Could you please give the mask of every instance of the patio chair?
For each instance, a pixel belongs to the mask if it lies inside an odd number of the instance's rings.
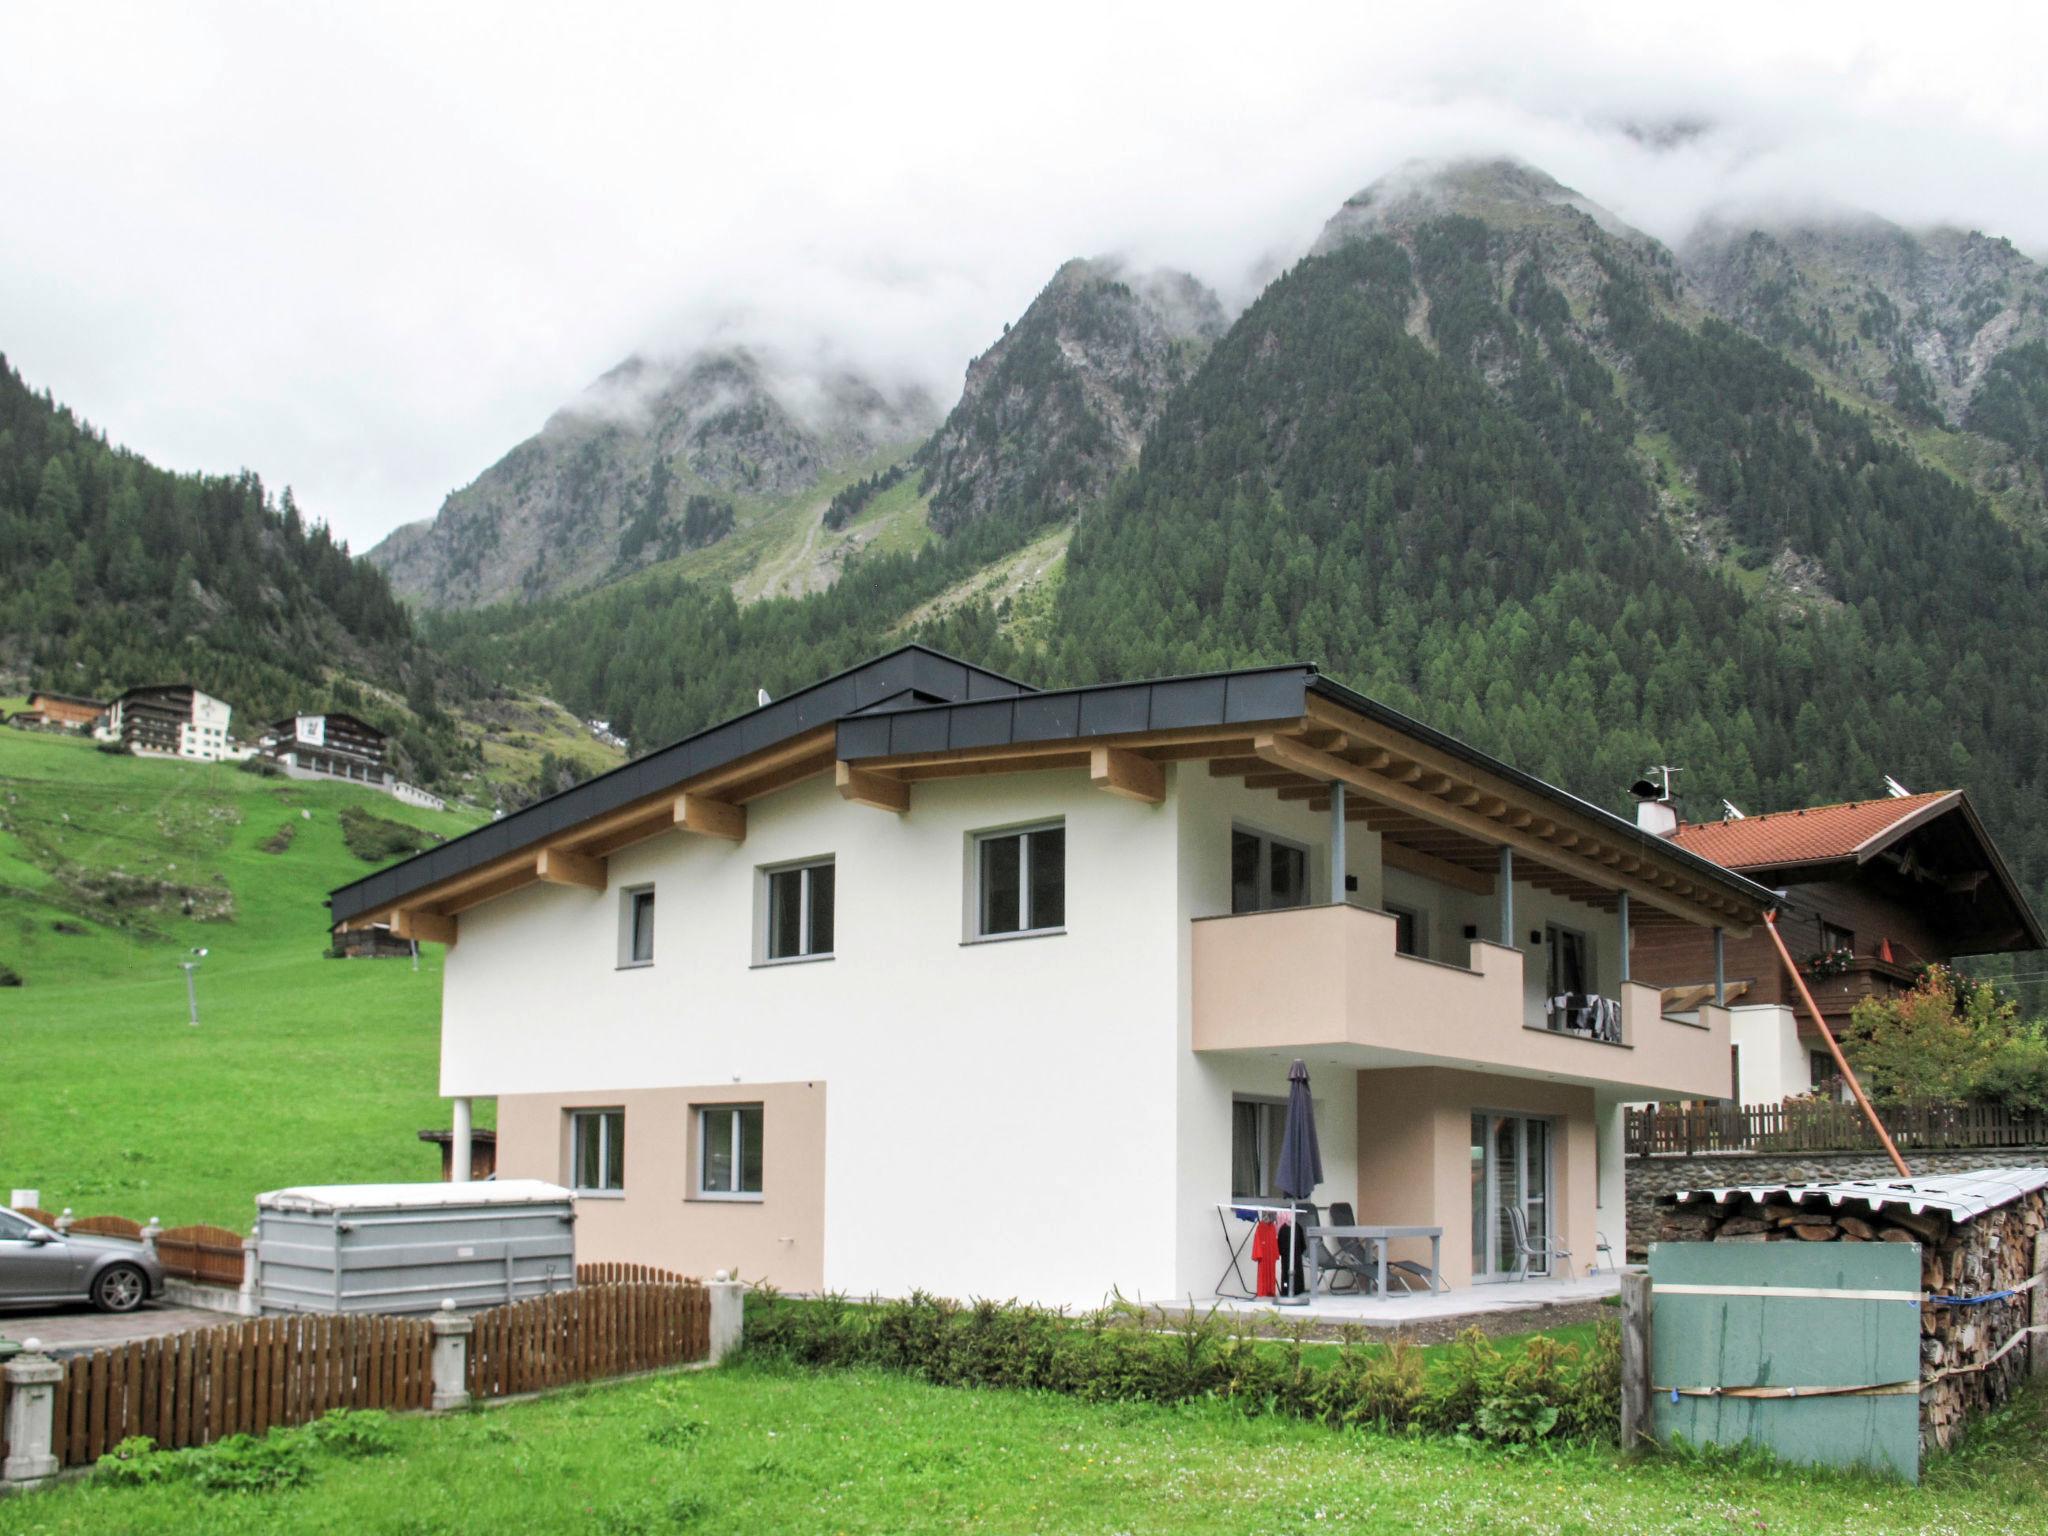
[[[1335,1239],[1334,1247],[1331,1240],[1318,1236],[1311,1240],[1316,1244],[1314,1254],[1319,1276],[1328,1281],[1328,1289],[1334,1294],[1339,1276],[1348,1276],[1352,1282],[1349,1288],[1353,1292],[1370,1289],[1372,1270],[1368,1260],[1345,1250],[1363,1248],[1355,1239]],[[1326,1224],[1314,1204],[1304,1203],[1300,1207],[1300,1219],[1311,1228]],[[1350,1225],[1349,1207],[1338,1204],[1331,1207],[1328,1225]],[[1340,1220],[1339,1211],[1346,1213]]]
[[[1340,1238],[1333,1239],[1340,1252],[1339,1263],[1356,1276],[1358,1290],[1371,1290],[1377,1285],[1374,1251],[1360,1238]],[[1437,1285],[1427,1266],[1414,1260],[1390,1259],[1387,1264],[1389,1280],[1399,1278],[1405,1291],[1434,1291]],[[1333,1202],[1330,1208],[1330,1225],[1340,1227],[1358,1225],[1352,1206],[1347,1202]]]
[[[1540,1241],[1532,1240],[1524,1213],[1518,1205],[1508,1205],[1507,1209],[1512,1229],[1511,1233],[1516,1253],[1516,1279],[1524,1282],[1528,1278],[1530,1260],[1561,1258],[1565,1261],[1566,1278],[1571,1278],[1572,1262],[1571,1251],[1546,1238]]]

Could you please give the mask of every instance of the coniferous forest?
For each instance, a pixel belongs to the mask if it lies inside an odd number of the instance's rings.
[[[424,781],[439,780],[456,767],[464,751],[439,703],[447,672],[417,640],[411,615],[393,595],[383,574],[351,556],[322,523],[303,518],[288,490],[274,500],[257,475],[172,474],[109,442],[44,393],[34,392],[0,356],[0,659],[26,672],[35,686],[103,698],[143,682],[190,682],[234,705],[238,732],[304,709],[346,708],[386,728],[397,738],[409,771]],[[383,703],[360,683],[396,696]]]

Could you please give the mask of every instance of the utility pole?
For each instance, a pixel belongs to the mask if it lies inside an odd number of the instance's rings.
[[[188,999],[188,1023],[190,1027],[199,1027],[199,1019],[196,995],[195,972],[209,951],[204,948],[195,948],[190,951],[191,958],[176,962],[184,972]]]

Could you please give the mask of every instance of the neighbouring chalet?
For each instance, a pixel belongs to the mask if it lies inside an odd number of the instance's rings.
[[[111,701],[95,734],[105,741],[118,742],[128,751],[144,755],[175,756],[202,761],[218,761],[231,756],[228,732],[231,710],[227,704],[200,691],[188,683],[133,687]]]
[[[1351,1204],[1360,1222],[1440,1228],[1444,1277],[1456,1287],[1515,1275],[1521,1232],[1571,1248],[1582,1275],[1602,1234],[1623,1251],[1623,1105],[1721,1093],[1729,1067],[1729,1014],[1709,1002],[1678,1020],[1630,972],[1630,935],[1655,947],[1688,933],[1746,941],[1772,897],[1757,883],[1297,665],[1047,692],[912,645],[742,715],[331,893],[331,920],[446,945],[440,1090],[454,1100],[453,1173],[465,1177],[472,1097],[497,1097],[497,1173],[560,1180],[578,1190],[578,1256],[739,1273],[800,1291],[1011,1296],[1058,1304],[1212,1296],[1226,1283],[1244,1204],[1271,1199],[1289,1062],[1307,1062],[1327,1176],[1316,1199]],[[1395,1255],[1427,1260],[1427,1240],[1408,1239]]]
[[[1964,791],[1948,790],[1681,825],[1670,834],[1672,843],[1782,893],[1778,925],[1829,1028],[1845,1024],[1858,1001],[1907,992],[1923,966],[1967,956],[2048,948],[2040,924]],[[1827,1084],[1837,1075],[1822,1040],[1799,1010],[1796,992],[1767,933],[1759,929],[1744,938],[1728,937],[1723,964],[1734,1030],[1731,1096],[1744,1103],[1773,1103]],[[1715,962],[1710,937],[1676,927],[1638,933],[1635,968],[1665,986],[1667,1007],[1686,1010],[1707,993]]]
[[[301,714],[274,723],[264,740],[265,753],[295,776],[337,778],[386,788],[392,777],[387,760],[387,734],[363,720],[345,713]]]
[[[106,703],[86,697],[48,692],[36,692],[29,695],[28,711],[39,713],[47,724],[73,730],[88,729],[108,708]]]

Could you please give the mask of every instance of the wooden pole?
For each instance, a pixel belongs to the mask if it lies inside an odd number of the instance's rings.
[[[1620,1299],[1622,1304],[1620,1438],[1623,1454],[1636,1455],[1655,1440],[1651,1417],[1651,1364],[1650,1341],[1652,1287],[1648,1273],[1623,1269],[1620,1278]]]
[[[2048,1230],[2035,1235],[2033,1254],[2033,1275],[2037,1282],[2029,1296],[2029,1325],[2038,1329],[2048,1325]],[[2038,1381],[2048,1378],[2048,1334],[2034,1332],[2029,1339],[2029,1374]]]
[[[1822,1016],[1778,929],[1776,911],[1764,913],[1766,927],[1787,973],[1808,1013],[1821,1035],[1837,1067],[1901,1177],[1912,1178],[1911,1173],[1845,1057],[1833,1033]]]

